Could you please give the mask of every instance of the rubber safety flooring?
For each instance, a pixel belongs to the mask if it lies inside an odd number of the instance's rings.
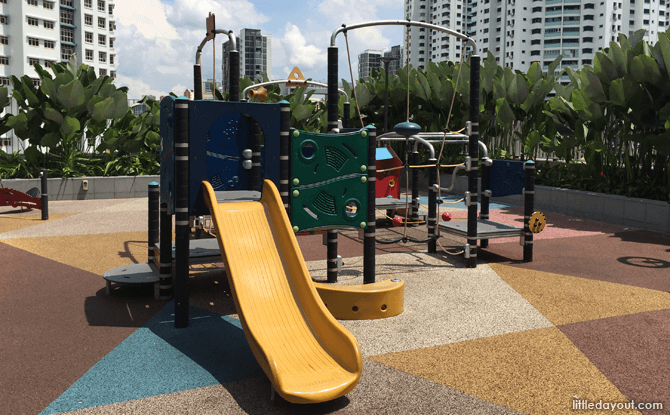
[[[516,414],[633,413],[670,415],[670,236],[548,213],[548,227],[535,238],[532,263],[522,263],[522,249],[517,238],[491,240],[488,248],[480,251],[478,268],[466,268],[460,239],[442,236],[437,254],[428,254],[426,244],[377,244],[376,279],[401,278],[406,281],[404,313],[387,319],[341,322],[359,340],[364,358],[363,375],[357,387],[345,397],[318,405],[295,405],[281,400],[271,404],[269,383],[249,350],[230,295],[221,263],[190,267],[190,325],[184,329],[174,329],[174,303],[154,301],[151,286],[115,286],[111,295],[106,294],[102,274],[110,268],[147,261],[147,199],[120,199],[50,203],[51,220],[41,221],[39,212],[19,212],[0,207],[0,414]],[[343,261],[339,284],[362,284],[362,244],[356,232],[342,232],[337,241]],[[299,242],[314,280],[326,278],[326,250],[321,235],[300,236]],[[425,227],[389,227],[380,215],[378,233],[379,238],[425,237]],[[519,226],[523,212],[517,207],[495,205],[490,219]],[[457,205],[449,208],[455,221],[466,214]]]

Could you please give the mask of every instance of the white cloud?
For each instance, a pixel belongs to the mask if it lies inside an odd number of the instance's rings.
[[[256,11],[255,6],[246,0],[176,0],[170,5],[158,0],[142,0],[133,2],[129,1],[117,2],[115,9],[117,20],[116,43],[118,63],[116,84],[125,83],[129,88],[129,98],[140,98],[145,94],[165,95],[168,91],[179,90],[178,95],[182,95],[187,86],[193,88],[193,67],[196,49],[205,37],[206,30],[205,21],[210,11],[214,13],[217,19],[217,29],[233,30],[237,34],[249,21],[258,24],[268,21],[267,17]],[[212,42],[210,41],[202,51],[202,70],[204,79],[212,78]],[[220,34],[216,39],[216,63],[217,79],[221,79],[221,47],[224,37]]]
[[[129,88],[128,95],[129,98],[138,99],[142,98],[145,95],[154,95],[157,99],[161,96],[167,95],[169,93],[164,90],[159,90],[151,88],[149,85],[139,79],[131,78],[121,75],[117,75],[115,82],[114,82],[116,87],[126,86]],[[182,92],[186,89],[184,87],[181,92]]]
[[[174,87],[173,87],[171,91],[169,92],[172,92],[178,96],[182,96],[186,90],[187,89],[192,89],[187,87],[183,85],[178,85]]]
[[[279,41],[285,52],[286,58],[291,65],[298,66],[302,68],[311,68],[324,67],[327,62],[327,56],[325,50],[312,44],[308,45],[306,39],[303,35],[298,27],[290,23],[286,24],[284,36]]]

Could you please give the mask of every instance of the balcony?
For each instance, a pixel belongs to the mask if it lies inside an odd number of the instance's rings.
[[[569,65],[562,65],[562,68],[571,68],[575,70],[580,69],[580,66],[576,64],[573,64]]]
[[[564,3],[579,3],[582,1],[580,0],[564,0]]]
[[[579,52],[574,52],[574,53],[567,51],[564,50],[563,53],[564,58],[578,58],[579,56]]]
[[[581,22],[578,20],[566,20],[562,23],[565,25],[580,25]]]
[[[579,45],[579,41],[566,41],[564,40],[562,44],[562,46],[567,47],[578,47]]]
[[[561,36],[561,32],[545,32],[544,35],[544,37],[552,37]]]
[[[564,1],[562,0],[546,0],[545,3],[545,4],[549,5],[550,4],[556,4],[561,3]]]
[[[562,14],[562,10],[552,10],[551,11],[547,11],[546,10],[545,15],[560,15]]]
[[[546,59],[547,58],[548,58],[554,59],[559,56],[559,54],[557,53],[544,53],[543,57]]]
[[[578,9],[564,9],[564,14],[580,14],[580,10]]]
[[[548,21],[550,22],[545,22],[545,26],[559,26],[561,25],[561,21]],[[577,23],[579,23],[578,21]]]

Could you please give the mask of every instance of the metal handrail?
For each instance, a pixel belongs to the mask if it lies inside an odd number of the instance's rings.
[[[324,83],[312,81],[302,80],[290,80],[279,80],[264,82],[256,84],[251,85],[247,87],[243,90],[242,96],[247,97],[247,93],[250,89],[254,89],[263,86],[279,84],[288,83],[301,83],[307,86],[313,86],[328,87],[328,85]],[[345,102],[349,104],[349,97],[347,93],[342,89],[338,88],[338,91],[345,96]]]

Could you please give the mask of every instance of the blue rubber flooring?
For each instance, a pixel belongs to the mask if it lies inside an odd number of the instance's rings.
[[[96,364],[44,410],[40,415],[46,415],[133,400],[256,377],[263,374],[247,343],[239,320],[193,307],[190,308],[190,323],[188,328],[174,329],[174,302],[170,302],[142,327],[136,331]]]

